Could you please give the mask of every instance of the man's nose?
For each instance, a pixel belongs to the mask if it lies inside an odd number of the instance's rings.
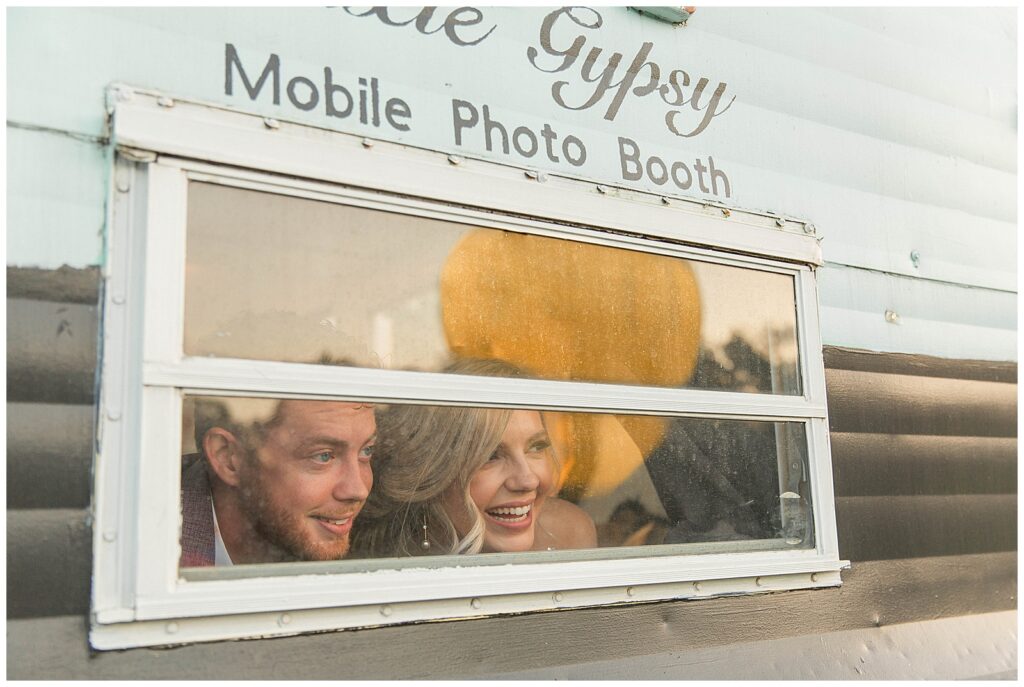
[[[506,481],[506,486],[513,491],[533,491],[539,486],[540,480],[529,460],[523,455],[513,456],[511,464],[511,471]]]
[[[372,474],[368,465],[358,460],[358,454],[354,453],[339,462],[339,467],[332,495],[338,501],[344,502],[351,501],[363,501],[367,499],[372,482]]]

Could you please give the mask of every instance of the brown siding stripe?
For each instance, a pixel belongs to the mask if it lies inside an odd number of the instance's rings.
[[[91,572],[91,525],[87,511],[62,509],[58,510],[7,510],[7,618],[13,618],[83,614],[88,613]]]
[[[82,405],[7,403],[7,509],[47,508],[86,508],[90,502],[94,414],[94,406]]]
[[[829,346],[823,349],[825,367],[831,369],[839,369],[890,374],[966,379],[1017,384],[1017,363],[976,360],[956,360],[913,354],[883,353]]]
[[[101,279],[99,267],[73,268],[65,265],[54,270],[29,267],[7,266],[7,297],[49,301],[95,305],[99,300],[99,290]]]
[[[839,548],[840,557],[853,561],[967,554],[1015,550],[1017,541],[1017,495],[944,495],[940,496],[849,496],[836,498]]]
[[[873,433],[1016,437],[1016,385],[994,382],[900,375],[886,375],[877,373],[832,369],[825,372],[830,425],[831,432],[868,432]]]
[[[836,496],[926,495],[953,494],[1017,494],[1017,442],[1016,438],[881,434],[833,432],[830,437]]]
[[[563,611],[260,640],[199,644],[166,650],[142,649],[89,655],[85,641],[86,623],[82,616],[8,622],[8,678],[160,679],[246,678],[361,679],[472,678],[532,668],[572,665],[774,638],[802,636],[1016,608],[1016,556],[1015,552],[856,563],[845,573],[842,588],[796,591],[763,595]]]
[[[92,403],[96,374],[98,312],[96,306],[11,298],[7,299],[7,382],[8,402]]]

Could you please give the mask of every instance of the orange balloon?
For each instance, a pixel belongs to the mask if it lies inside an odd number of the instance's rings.
[[[466,235],[452,250],[442,271],[440,286],[443,326],[451,351],[459,356],[503,359],[546,379],[674,387],[685,385],[694,370],[699,349],[701,312],[697,282],[686,260],[661,255],[547,237],[481,228]],[[613,488],[627,475],[633,452],[622,445],[622,437],[595,414],[560,414],[551,429],[561,447],[567,487],[597,494]],[[641,460],[663,439],[665,420],[641,416],[616,416]]]

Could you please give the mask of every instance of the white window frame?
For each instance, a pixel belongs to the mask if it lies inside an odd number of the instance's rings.
[[[107,262],[104,269],[103,352],[96,468],[93,588],[90,643],[97,650],[298,633],[435,619],[840,585],[839,570],[849,565],[838,556],[814,265],[821,264],[820,248],[801,223],[675,198],[669,198],[346,135],[118,86],[112,89],[113,139],[118,151],[111,192]],[[394,569],[360,572],[324,572],[236,579],[185,579],[178,571],[182,391],[186,393],[451,403],[801,422],[807,432],[815,548],[653,556],[650,549],[622,549],[619,559],[573,560],[568,553],[536,554],[524,562],[436,567],[426,559]],[[183,356],[186,196],[189,180],[207,181],[284,194],[792,274],[795,283],[802,396],[791,396],[516,379],[491,380],[466,376]]]

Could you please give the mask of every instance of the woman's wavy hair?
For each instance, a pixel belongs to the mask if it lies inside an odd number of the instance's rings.
[[[483,516],[470,498],[469,487],[472,477],[498,447],[513,411],[505,409],[415,405],[393,405],[377,414],[378,439],[373,460],[374,483],[369,497],[354,526],[351,556],[370,558],[479,552],[483,544],[484,527]],[[511,364],[496,360],[463,359],[445,368],[448,373],[506,377],[524,377],[524,372]],[[463,507],[474,524],[468,533],[460,537],[444,506],[445,496],[452,485],[457,485]],[[425,533],[430,547],[423,547]]]

